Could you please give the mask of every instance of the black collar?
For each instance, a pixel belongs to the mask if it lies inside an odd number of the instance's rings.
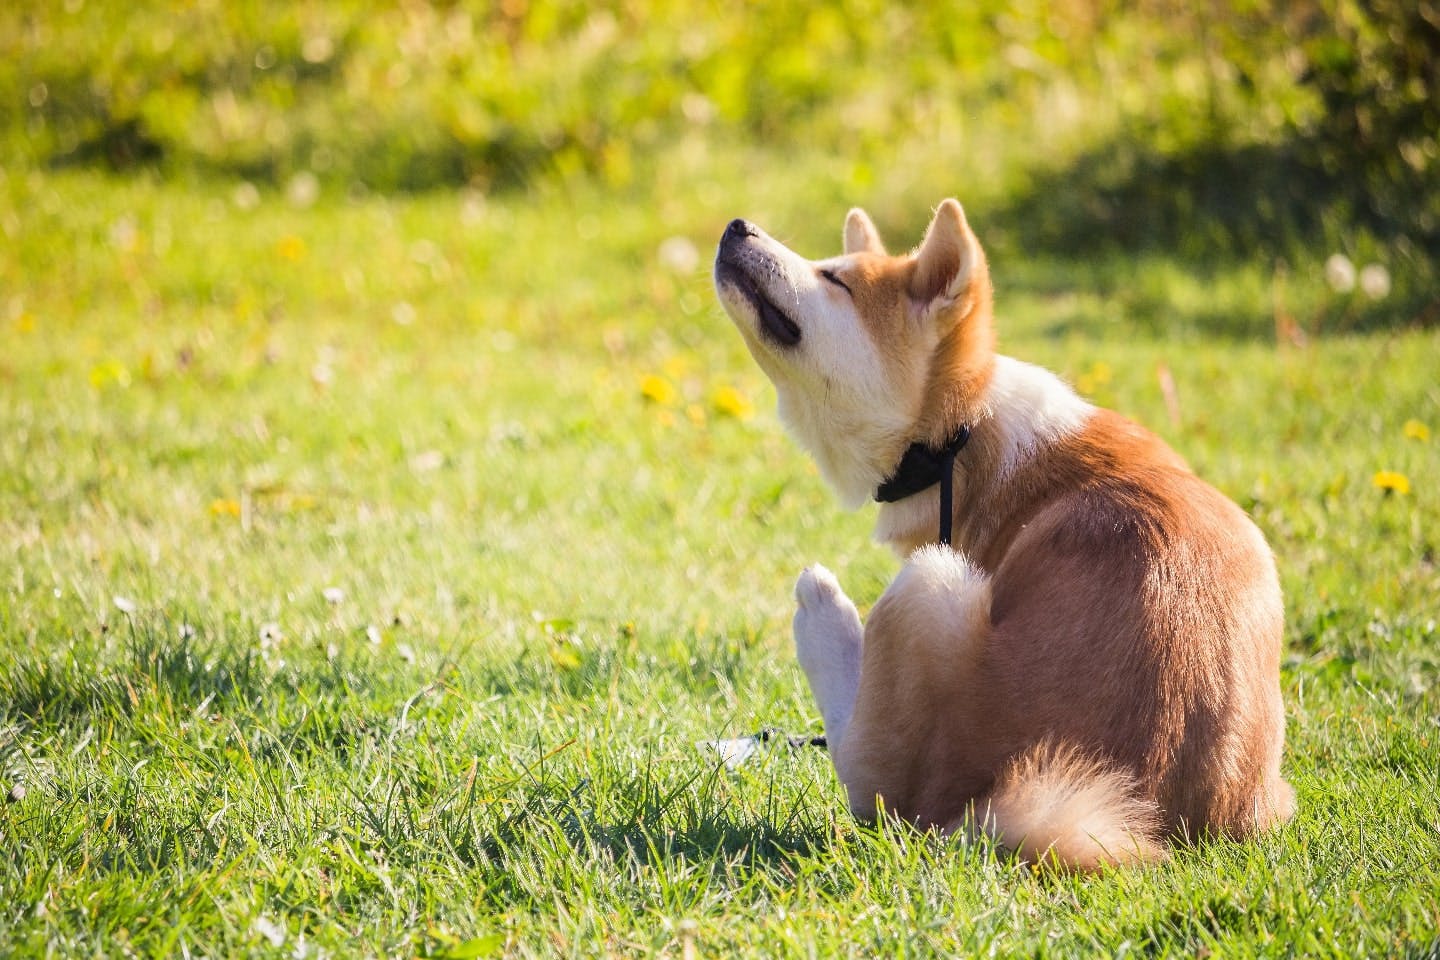
[[[913,443],[907,448],[894,472],[875,491],[874,500],[887,503],[902,500],[939,483],[941,497],[939,527],[939,543],[949,545],[951,533],[954,464],[956,456],[966,444],[970,436],[969,424],[962,424],[944,445],[938,449],[919,442]]]

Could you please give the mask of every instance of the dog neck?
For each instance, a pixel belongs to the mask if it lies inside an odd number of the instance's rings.
[[[968,442],[971,431],[968,423],[964,423],[938,448],[919,442],[912,443],[905,451],[894,471],[876,490],[874,499],[885,504],[905,499],[933,486],[939,485],[938,521],[937,526],[938,542],[943,545],[950,545],[953,519],[953,487],[956,457]]]
[[[954,496],[949,515],[960,531],[955,547],[977,559],[987,546],[990,534],[1004,519],[993,515],[993,507],[1009,478],[1046,448],[1082,429],[1096,409],[1055,376],[1042,368],[997,355],[994,372],[970,430],[967,445],[953,467]],[[941,484],[933,482],[912,493],[882,504],[873,536],[904,558],[921,545],[935,543],[942,510]]]
[[[889,503],[900,501],[945,480],[947,465],[947,459],[952,459],[965,447],[970,435],[969,424],[962,424],[941,447],[936,447],[917,441],[906,449],[897,466],[875,492],[873,498],[876,502]]]

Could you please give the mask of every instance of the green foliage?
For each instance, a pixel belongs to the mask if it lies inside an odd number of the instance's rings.
[[[273,180],[306,168],[342,183],[358,182],[377,189],[411,189],[466,183],[513,185],[549,175],[598,174],[613,184],[629,182],[639,158],[692,129],[791,144],[819,134],[832,141],[851,134],[872,138],[892,134],[980,77],[993,45],[1007,41],[990,16],[921,5],[891,8],[861,0],[839,6],[582,3],[554,0],[476,7],[406,4],[375,10],[366,5],[205,4],[144,7],[102,1],[70,9],[54,4],[14,4],[3,16],[7,66],[0,86],[20,94],[6,99],[11,137],[22,131],[32,157],[64,163],[106,161],[118,167],[162,160],[180,168],[190,164]]]
[[[831,167],[837,203],[869,198],[898,209],[920,209],[953,192],[998,223],[992,242],[1019,254],[1040,250],[1072,257],[1162,250],[1207,263],[1242,256],[1299,265],[1337,253],[1387,269],[1390,303],[1365,309],[1360,325],[1440,320],[1437,161],[1436,28],[1431,4],[1333,2],[1132,8],[1099,0],[1063,5],[846,3],[804,7],[789,4],[516,2],[489,5],[213,3],[142,5],[95,0],[84,4],[16,3],[0,11],[0,140],[21,163],[231,176],[299,190],[410,191],[466,185],[489,193],[597,181],[634,202],[646,202],[664,172],[748,149],[809,157],[818,174]]]
[[[1440,254],[1440,6],[1428,0],[1373,0],[1363,3],[1333,1],[1288,8],[1303,62],[1301,84],[1319,94],[1320,109],[1293,127],[1304,163],[1330,177],[1334,189],[1350,200],[1350,211],[1362,224],[1393,237],[1399,235],[1434,255]]]

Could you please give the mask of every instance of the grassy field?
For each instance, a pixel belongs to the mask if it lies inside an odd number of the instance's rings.
[[[1155,427],[1259,520],[1277,550],[1288,599],[1289,771],[1302,805],[1294,825],[1252,846],[1205,845],[1154,871],[1045,882],[991,853],[851,824],[823,754],[778,751],[729,774],[695,742],[770,727],[814,732],[819,722],[788,649],[789,586],[802,564],[824,560],[863,601],[874,601],[896,564],[867,539],[867,514],[842,515],[777,426],[768,389],[708,293],[707,245],[729,213],[775,206],[778,229],[815,254],[833,249],[840,214],[763,194],[661,221],[645,208],[616,209],[604,191],[506,201],[459,195],[325,202],[300,212],[275,194],[239,210],[228,190],[23,172],[5,179],[3,217],[22,237],[1,260],[7,302],[0,441],[1,540],[6,550],[0,702],[5,780],[24,791],[1,809],[0,939],[18,954],[484,954],[926,952],[1419,954],[1435,943],[1440,830],[1436,604],[1437,333],[1406,331],[1277,345],[1273,337],[1206,334],[1204,288],[1241,306],[1255,282],[1241,269],[1200,282],[1156,263],[1180,305],[1151,316],[1141,266],[1063,291],[1065,267],[996,262],[1005,350],[1056,367],[1094,396]],[[1156,377],[1163,367],[1177,385],[1173,421]],[[1404,474],[1408,492],[1376,487],[1378,471]]]
[[[625,177],[582,163],[502,190],[488,181],[381,190],[216,162],[109,172],[14,151],[0,172],[0,789],[0,950],[9,956],[572,956],[619,955],[1434,956],[1440,949],[1440,380],[1440,331],[1412,311],[1404,255],[1326,234],[1298,253],[1190,258],[1165,249],[1029,250],[1017,158],[1048,140],[984,107],[927,155],[915,130],[849,156],[819,119],[814,146],[765,145],[766,130],[678,137]],[[851,822],[823,752],[777,747],[730,771],[701,742],[760,730],[819,733],[819,720],[790,649],[791,583],[804,564],[824,561],[863,607],[876,600],[898,563],[869,540],[870,511],[844,515],[774,417],[773,394],[713,299],[707,269],[725,221],[747,215],[812,257],[835,252],[846,206],[867,203],[896,248],[918,239],[932,204],[956,194],[991,252],[1003,351],[1056,369],[1089,396],[1151,426],[1254,517],[1274,545],[1287,597],[1287,764],[1301,812],[1286,828],[1251,844],[1205,843],[1154,869],[1083,878],[1038,877],[992,850]],[[1342,247],[1356,264],[1388,263],[1395,294],[1374,296],[1325,278],[1325,258]],[[945,165],[979,130],[1006,133],[996,152]],[[0,85],[58,99],[62,55],[45,94],[0,70]],[[287,19],[281,60],[305,35]]]

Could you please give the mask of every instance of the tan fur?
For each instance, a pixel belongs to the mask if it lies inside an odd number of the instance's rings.
[[[956,466],[953,552],[933,546],[939,500],[934,488],[882,509],[878,534],[909,560],[864,623],[858,677],[810,675],[818,700],[854,697],[825,709],[848,723],[831,753],[855,814],[867,818],[884,809],[924,827],[984,829],[1029,860],[1080,869],[1161,859],[1164,839],[1193,839],[1213,832],[1241,838],[1290,817],[1295,801],[1279,770],[1284,728],[1278,673],[1283,611],[1273,559],[1260,533],[1240,509],[1200,479],[1158,438],[1117,414],[1087,406],[1048,374],[995,356],[989,266],[957,203],[943,203],[916,253],[888,258],[864,213],[847,217],[843,271],[867,350],[897,383],[911,424],[907,437],[857,441],[848,462],[873,464],[882,477],[908,441],[939,442],[964,422],[972,435]],[[812,611],[796,633],[812,666],[830,650],[826,624],[857,622],[849,605],[846,619]],[[804,357],[805,337],[787,352],[746,337],[778,385]],[[753,322],[721,292],[737,323]],[[802,332],[821,318],[799,316]]]
[[[1133,778],[1074,749],[1042,742],[1009,764],[966,824],[990,834],[1029,863],[1086,871],[1108,866],[1160,861],[1167,857],[1166,849],[1155,840],[1160,825],[1155,804],[1143,798]]]
[[[854,207],[847,215],[844,232],[844,250],[846,254],[865,252],[884,256],[886,252],[877,230],[865,211]]]

